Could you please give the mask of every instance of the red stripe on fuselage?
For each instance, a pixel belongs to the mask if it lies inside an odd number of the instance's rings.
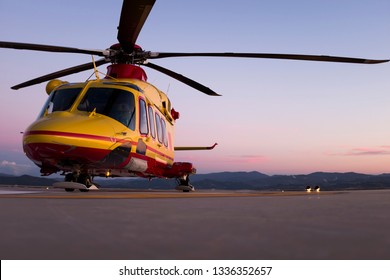
[[[43,130],[39,130],[37,131],[29,131],[24,134],[24,136],[35,135],[46,135],[57,136],[68,137],[79,138],[96,140],[114,142],[129,142],[119,138],[111,137],[96,135],[77,133],[68,132],[54,131]],[[138,144],[135,142],[130,142],[133,144]]]
[[[64,132],[58,131],[42,130],[38,130],[36,131],[29,131],[25,133],[24,132],[24,136],[35,135],[47,135],[56,136],[69,137],[95,140],[106,141],[114,143],[131,143],[132,145],[136,145],[139,143],[132,141],[130,141],[123,139],[98,135],[84,134],[80,133]],[[170,160],[174,161],[174,158],[167,155],[162,152],[155,149],[151,147],[147,146],[147,150],[148,149],[153,152]]]

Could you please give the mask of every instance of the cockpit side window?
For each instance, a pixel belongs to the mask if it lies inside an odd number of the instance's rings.
[[[80,103],[77,109],[83,111],[91,112],[95,110],[99,114],[105,115],[114,119],[133,130],[135,130],[135,109],[134,96],[131,92],[115,88],[89,88],[83,99]]]
[[[63,88],[65,89],[60,89],[56,90],[51,93],[42,110],[39,116],[41,117],[46,114],[49,114],[56,111],[66,111],[70,109],[77,97],[81,91],[81,88]]]

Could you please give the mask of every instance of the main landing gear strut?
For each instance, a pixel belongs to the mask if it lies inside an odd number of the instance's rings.
[[[177,185],[175,189],[181,191],[186,192],[195,191],[195,189],[189,182],[189,175],[187,174],[181,177],[177,178],[178,186]]]

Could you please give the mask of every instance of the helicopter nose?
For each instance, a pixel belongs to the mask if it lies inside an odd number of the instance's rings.
[[[96,148],[92,145],[88,146],[88,143],[84,146],[83,142],[94,142],[93,137],[94,136],[75,133],[69,133],[57,131],[27,131],[24,136],[23,147],[26,154],[31,160],[42,162],[52,160],[57,160],[66,159],[81,163],[87,163],[96,162],[107,156],[108,150],[101,148]]]
[[[92,118],[66,112],[55,112],[50,116],[42,118],[38,120],[27,128],[23,136],[23,147],[27,156],[39,166],[47,165],[70,164],[87,164],[101,161],[110,152],[110,148],[116,141],[114,130],[110,124],[109,120],[101,118]]]

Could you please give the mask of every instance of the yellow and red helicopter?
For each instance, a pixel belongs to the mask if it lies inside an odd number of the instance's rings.
[[[152,63],[147,60],[176,57],[230,57],[282,59],[371,64],[388,62],[390,60],[376,60],[357,58],[314,55],[258,53],[203,53],[157,52],[146,51],[136,44],[137,38],[156,0],[124,0],[121,12],[117,38],[119,42],[104,50],[93,50],[59,46],[0,41],[0,48],[7,48],[50,52],[88,54],[103,57],[99,60],[62,70],[13,86],[13,90],[49,81],[45,89],[49,95],[37,120],[30,125],[23,134],[23,148],[27,156],[39,167],[42,176],[60,172],[65,176],[65,182],[58,183],[56,187],[61,187],[68,191],[79,189],[84,192],[95,188],[92,178],[96,176],[113,177],[178,178],[177,190],[188,191],[194,190],[189,181],[189,175],[196,173],[195,167],[190,162],[174,162],[174,152],[180,150],[202,150],[213,149],[217,144],[207,147],[174,147],[175,123],[179,118],[179,113],[174,110],[166,94],[147,82],[147,75],[140,66],[148,67],[165,74],[211,96],[220,95],[209,88],[187,77]],[[106,76],[102,80],[96,74],[96,79],[78,83],[68,83],[57,79],[64,76],[91,69],[110,62]]]

